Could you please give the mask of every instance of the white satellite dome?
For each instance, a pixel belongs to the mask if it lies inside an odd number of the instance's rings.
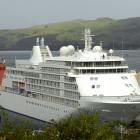
[[[69,50],[69,52],[70,50],[69,55],[72,55],[74,53],[75,49],[73,45],[68,45]]]
[[[94,46],[93,49],[93,51],[98,52],[102,51],[102,47],[100,46]]]
[[[66,56],[70,55],[74,53],[74,49],[75,50],[73,45],[67,45],[69,46],[64,46],[60,48],[60,55],[62,56]]]
[[[72,51],[70,52],[74,52],[75,49],[73,45],[68,45],[68,48]]]
[[[69,50],[68,50],[66,46],[64,46],[60,48],[60,54],[61,56],[65,56],[68,55]]]

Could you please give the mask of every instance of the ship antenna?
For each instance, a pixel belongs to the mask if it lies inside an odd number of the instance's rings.
[[[39,37],[37,37],[36,42],[36,46],[39,46]]]
[[[101,40],[100,42],[100,46],[102,47],[103,46],[103,42]]]
[[[113,42],[113,51],[115,46],[114,45],[114,39]]]
[[[77,44],[76,50],[78,51],[79,50],[79,46]]]
[[[123,55],[123,51],[124,43],[122,39],[122,58],[124,54]]]

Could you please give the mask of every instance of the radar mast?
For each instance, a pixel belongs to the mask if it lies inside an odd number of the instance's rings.
[[[87,50],[87,51],[91,49],[92,47],[93,42],[92,41],[92,36],[93,36],[95,35],[91,35],[91,30],[87,28],[87,30],[86,28],[84,33],[85,37],[85,40],[84,38],[85,42],[85,50]]]

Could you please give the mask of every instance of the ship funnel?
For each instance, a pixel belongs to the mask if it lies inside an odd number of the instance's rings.
[[[43,36],[40,42],[40,45],[42,46],[46,46],[44,44],[44,39]]]
[[[38,46],[33,46],[32,53],[32,55],[29,61],[34,65],[38,65],[39,63],[43,62],[41,54],[40,47]]]
[[[39,46],[39,38],[37,36],[36,42],[36,46]]]

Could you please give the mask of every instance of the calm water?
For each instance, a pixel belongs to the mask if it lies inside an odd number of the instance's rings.
[[[127,61],[130,68],[131,69],[140,70],[140,50],[122,50],[124,51],[119,50],[115,50],[114,52],[114,56],[115,55],[123,56]],[[6,64],[9,66],[13,65],[15,61],[15,59],[29,59],[31,55],[31,51],[1,51],[0,54],[0,59],[4,58],[6,60]],[[54,55],[56,55],[59,53],[57,52],[53,52]]]
[[[130,69],[139,70],[140,70],[140,50],[126,50],[122,51],[120,50],[115,50],[114,53],[116,55],[123,56],[126,60],[130,68]]]

